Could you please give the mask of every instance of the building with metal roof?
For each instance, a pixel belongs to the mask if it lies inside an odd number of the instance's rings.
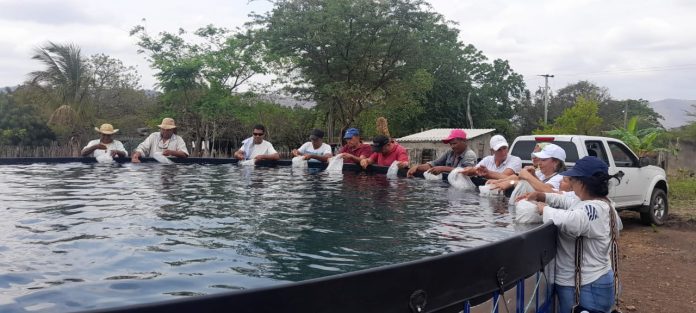
[[[449,134],[453,128],[437,128],[413,134],[396,139],[398,143],[407,149],[412,164],[419,164],[436,159],[445,153],[450,149],[449,145],[442,142]],[[467,135],[468,145],[477,155],[479,159],[489,155],[490,143],[490,138],[494,135],[495,129],[463,129]]]

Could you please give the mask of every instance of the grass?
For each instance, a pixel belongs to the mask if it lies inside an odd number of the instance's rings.
[[[668,182],[670,190],[669,194],[670,214],[680,215],[690,220],[696,220],[696,177],[689,175],[672,175],[668,178]]]

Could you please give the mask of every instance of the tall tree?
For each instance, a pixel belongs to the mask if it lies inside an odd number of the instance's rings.
[[[79,107],[85,99],[90,81],[90,69],[81,55],[81,50],[78,46],[71,44],[58,44],[49,42],[43,46],[36,49],[32,59],[37,60],[45,66],[44,70],[31,72],[29,75],[32,82],[40,86],[51,87],[60,97],[58,102],[62,105],[69,105]]]
[[[567,109],[575,105],[579,97],[581,97],[587,100],[596,102],[599,106],[611,99],[608,89],[598,86],[590,81],[579,81],[576,83],[570,84],[558,90],[555,95],[551,95],[548,108],[548,116],[549,124],[553,123],[554,119],[558,117]]]
[[[292,90],[310,95],[318,102],[319,108],[323,110],[343,129],[353,124],[358,116],[365,110],[390,103],[390,97],[397,97],[404,102],[412,102],[420,96],[417,92],[411,93],[403,89],[413,86],[412,81],[424,79],[420,60],[425,46],[439,44],[430,40],[436,38],[430,31],[443,22],[442,16],[423,10],[425,3],[421,1],[400,0],[394,1],[346,0],[327,1],[307,0],[276,1],[272,11],[262,16],[256,16],[255,23],[264,27],[261,37],[276,61],[291,65],[285,69],[292,73],[296,68],[300,75],[299,80],[294,82]]]
[[[575,105],[567,109],[556,119],[552,125],[546,125],[544,129],[535,131],[536,134],[569,134],[592,135],[599,135],[601,131],[600,127],[604,121],[598,114],[598,109],[599,105],[597,99],[587,99],[581,96],[577,98]]]
[[[225,123],[230,119],[229,112],[231,102],[240,101],[232,93],[255,74],[265,73],[261,58],[261,47],[254,38],[252,32],[233,32],[227,29],[210,25],[194,31],[195,39],[186,41],[187,32],[181,29],[176,33],[163,32],[156,36],[150,36],[143,26],[136,26],[131,31],[131,35],[138,38],[139,52],[147,55],[153,69],[157,70],[158,85],[164,92],[162,98],[167,106],[167,113],[176,117],[196,143],[195,150],[200,152],[203,139],[209,139],[221,123]]]

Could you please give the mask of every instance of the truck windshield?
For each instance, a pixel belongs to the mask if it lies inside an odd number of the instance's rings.
[[[514,145],[512,149],[511,154],[521,158],[524,162],[525,161],[531,162],[531,154],[537,142],[533,140],[518,140]],[[569,141],[553,141],[549,143],[555,144],[561,147],[566,153],[566,158],[565,162],[568,163],[568,162],[573,163],[578,160],[578,152],[575,144]]]

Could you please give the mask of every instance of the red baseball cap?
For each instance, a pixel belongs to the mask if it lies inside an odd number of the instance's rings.
[[[447,144],[448,143],[452,140],[455,139],[461,139],[466,140],[467,138],[467,136],[463,129],[454,129],[452,131],[451,129],[449,136],[442,141]]]

